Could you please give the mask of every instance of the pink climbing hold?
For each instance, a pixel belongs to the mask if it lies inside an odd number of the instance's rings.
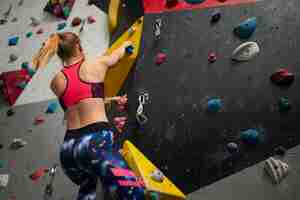
[[[45,122],[45,118],[42,116],[37,116],[34,120],[34,124],[37,125],[39,125]]]
[[[96,18],[93,16],[88,16],[88,19],[87,17],[88,24],[91,24],[96,22]]]
[[[127,119],[127,117],[115,117],[113,120],[115,125],[118,130],[119,131],[121,132],[125,126]]]
[[[128,104],[128,100],[127,95],[123,95],[125,96],[120,96],[118,100],[117,101],[117,110],[118,112],[122,112],[126,110],[124,109],[126,109]]]
[[[165,62],[167,58],[167,55],[164,53],[159,53],[156,55],[155,62],[158,66],[159,65]]]
[[[40,34],[44,33],[44,31],[41,27],[36,33],[36,34]]]
[[[208,60],[210,63],[214,63],[217,59],[217,57],[215,53],[214,52],[210,52],[212,53],[209,53]]]

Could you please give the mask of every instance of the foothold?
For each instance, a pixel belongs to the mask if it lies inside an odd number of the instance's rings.
[[[19,18],[15,17],[11,20],[12,23],[13,21],[13,23],[18,21],[18,19]]]
[[[36,181],[38,180],[45,175],[46,172],[48,172],[48,169],[46,168],[40,168],[38,169],[29,176],[29,177],[32,181]]]
[[[30,38],[33,34],[33,32],[30,32],[26,33],[26,38]]]
[[[287,150],[282,146],[278,146],[280,147],[276,147],[274,150],[274,152],[276,155],[283,156],[285,155]]]
[[[210,63],[214,63],[217,59],[216,53],[212,52],[210,54],[209,52],[208,60]]]
[[[161,52],[157,54],[155,59],[155,63],[158,65],[160,65],[166,61],[167,57],[168,56],[164,53]]]
[[[64,29],[67,25],[67,23],[65,22],[61,23],[60,22],[57,26],[57,30],[59,31]]]
[[[34,120],[34,125],[39,125],[45,122],[45,118],[42,116],[37,116]]]
[[[44,33],[44,32],[43,28],[40,28],[36,33],[36,34],[40,34]]]
[[[7,114],[8,117],[12,116],[16,113],[12,110],[14,109],[9,109],[6,114]]]
[[[30,17],[31,23],[30,25],[34,27],[36,27],[40,25],[40,24],[39,20],[34,17]]]
[[[24,62],[21,64],[21,68],[25,70],[29,69],[29,62]]]
[[[259,54],[260,50],[260,49],[257,43],[253,42],[245,42],[239,46],[233,51],[231,59],[234,61],[248,61],[255,57],[255,56]]]
[[[58,103],[57,102],[53,102],[49,104],[47,109],[46,112],[46,113],[51,114],[55,113],[57,111],[58,107]]]
[[[9,180],[9,175],[7,174],[0,174],[0,187],[2,188],[7,187]]]
[[[211,15],[211,23],[217,23],[221,18],[221,12],[220,11],[216,11],[212,13],[214,14]]]
[[[178,0],[166,0],[166,6],[167,8],[171,8],[177,6],[178,2],[179,4]]]
[[[25,89],[26,85],[27,87],[27,82],[26,81],[22,81],[22,82],[16,84],[17,87],[21,89]]]
[[[246,20],[237,26],[234,30],[234,34],[241,39],[246,39],[250,38],[253,33],[254,33],[256,29],[257,23],[256,17],[253,17]]]
[[[72,21],[72,26],[75,27],[80,25],[82,21],[82,19],[78,17],[75,17]]]
[[[14,36],[14,37],[9,38],[8,43],[9,46],[13,46],[17,45],[19,41],[19,37],[18,36]]]
[[[241,139],[246,143],[252,145],[256,145],[260,143],[260,133],[255,129],[248,129],[248,130],[241,132]]]
[[[7,19],[0,19],[0,25],[3,25],[7,23]]]
[[[285,113],[291,110],[292,107],[288,99],[289,98],[284,97],[280,97],[279,102],[278,100],[279,112]]]
[[[270,157],[270,158],[266,160],[264,170],[265,168],[265,171],[269,176],[275,184],[279,184],[288,174],[289,168],[288,164],[285,163],[279,160],[275,159],[272,157]]]
[[[126,47],[125,50],[127,54],[132,54],[134,50],[134,46],[132,45],[130,45]]]
[[[13,140],[10,146],[11,149],[16,150],[21,148],[25,146],[26,144],[27,146],[27,142],[24,140],[20,138],[17,138],[13,139]]]
[[[92,16],[88,16],[87,20],[88,22],[88,24],[92,24],[96,22],[96,17]]]
[[[281,86],[289,86],[293,83],[295,78],[293,73],[291,73],[286,69],[281,69],[271,75],[270,79],[273,83],[278,85]]]
[[[11,63],[17,60],[18,58],[18,56],[14,54],[10,54],[9,59],[9,63]]]
[[[164,178],[164,177],[163,173],[159,170],[156,170],[152,172],[151,175],[150,175],[153,180],[157,182],[161,182],[159,183],[163,182]]]
[[[235,153],[239,151],[238,145],[236,143],[232,142],[231,142],[227,144],[227,149],[229,153]]]
[[[207,104],[207,111],[212,113],[216,113],[220,111],[223,105],[222,104],[222,100],[218,98],[212,98],[214,99],[210,99]]]

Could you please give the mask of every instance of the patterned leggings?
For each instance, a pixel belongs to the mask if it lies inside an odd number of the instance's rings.
[[[135,175],[128,167],[121,155],[113,149],[113,130],[109,123],[104,122],[100,122],[75,130],[68,130],[65,137],[61,150],[60,155],[61,164],[65,174],[76,184],[80,186],[79,192],[77,200],[96,200],[96,194],[97,180],[100,179],[104,188],[104,191],[109,194],[110,198],[120,200],[145,200],[144,190],[144,186]]]

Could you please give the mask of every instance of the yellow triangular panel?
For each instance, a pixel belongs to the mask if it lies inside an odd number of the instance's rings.
[[[108,50],[106,53],[109,54],[122,45],[124,41],[131,41],[134,47],[134,52],[130,55],[128,55],[122,58],[116,66],[111,67],[107,72],[107,74],[105,80],[105,96],[108,97],[116,96],[121,88],[127,77],[138,56],[140,47],[142,33],[143,31],[143,17],[142,17],[134,23],[131,28],[124,33],[123,34]]]
[[[118,16],[120,5],[120,0],[110,0],[108,15],[108,18],[109,22],[108,20],[109,28],[109,29],[112,34],[115,30],[118,24]]]
[[[163,182],[158,182],[154,181],[151,177],[151,173],[156,170],[159,169],[153,165],[132,143],[128,141],[125,141],[123,145],[122,154],[124,158],[129,166],[137,175],[141,177],[145,184],[145,185],[147,192],[157,192],[160,196],[159,200],[179,200],[184,199],[186,198],[184,194],[166,177],[164,175],[164,179]]]

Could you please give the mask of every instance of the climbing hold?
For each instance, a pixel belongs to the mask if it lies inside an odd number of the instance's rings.
[[[57,26],[57,30],[59,31],[64,29],[67,25],[67,23],[65,22],[61,23],[60,22]]]
[[[75,17],[72,21],[72,26],[75,27],[80,25],[82,21],[82,19],[78,17]]]
[[[26,81],[22,81],[22,82],[16,84],[17,87],[21,89],[25,89],[26,85],[27,87],[27,82]]]
[[[18,56],[14,54],[10,54],[9,59],[10,64],[11,63],[17,60],[18,58]]]
[[[123,95],[125,96],[120,96],[120,97],[117,101],[117,110],[118,112],[122,112],[127,108],[128,104],[128,100],[127,95]]]
[[[66,19],[67,18],[69,17],[71,12],[71,8],[67,6],[63,8],[63,17],[64,15]]]
[[[34,120],[34,125],[39,125],[45,122],[45,118],[42,116],[37,116]]]
[[[22,6],[24,2],[24,0],[20,0],[18,3],[18,6]]]
[[[11,20],[12,23],[13,21],[13,23],[18,21],[18,19],[19,18],[15,17]]]
[[[38,180],[45,175],[46,172],[48,172],[48,169],[46,168],[40,168],[38,169],[29,176],[29,177],[32,181],[36,181]]]
[[[228,1],[226,0],[218,0],[219,2],[223,2],[221,3]]]
[[[274,152],[276,155],[283,156],[285,155],[287,150],[282,146],[278,146],[280,147],[276,147],[274,150]]]
[[[125,50],[127,54],[132,54],[134,50],[134,49],[133,45],[130,45],[126,47]]]
[[[88,16],[87,20],[89,25],[90,24],[97,22],[96,21],[96,17],[92,16]]]
[[[35,70],[31,68],[27,68],[26,72],[27,70],[27,72],[30,76],[31,77],[37,72]]]
[[[155,60],[155,62],[158,66],[159,65],[165,62],[167,58],[167,55],[164,53],[161,52],[157,54]]]
[[[9,175],[7,174],[0,174],[0,187],[2,187],[2,188],[7,186],[9,181]]]
[[[179,3],[178,0],[166,0],[166,7],[170,8],[174,7]]]
[[[11,149],[16,150],[21,148],[25,146],[26,144],[27,146],[27,142],[24,140],[20,138],[14,138],[10,146]]]
[[[206,0],[183,0],[186,2],[190,4],[199,4],[204,2]]]
[[[235,28],[234,29],[234,34],[241,39],[246,39],[250,38],[253,33],[254,33],[256,29],[257,23],[256,17],[253,17],[246,20],[240,24]]]
[[[291,73],[286,69],[281,69],[276,72],[272,74],[270,78],[272,82],[280,86],[290,86],[294,81],[294,75]]]
[[[4,147],[1,143],[0,145],[0,149],[2,149]]]
[[[30,32],[26,33],[26,38],[30,38],[33,34],[33,32]]]
[[[9,46],[14,46],[18,44],[19,38],[18,36],[14,36],[14,37],[9,38],[8,43]]]
[[[222,100],[218,98],[212,98],[214,99],[210,99],[207,104],[207,111],[212,112],[210,113],[215,113],[221,110],[222,106]]]
[[[58,103],[57,102],[53,102],[49,104],[47,109],[46,112],[46,113],[51,114],[56,112],[58,108]]]
[[[63,7],[61,5],[57,4],[53,6],[53,14],[58,17],[58,16],[62,16],[64,14],[63,11]]]
[[[29,62],[24,62],[21,64],[21,68],[25,70],[27,70],[29,67]]]
[[[259,143],[260,141],[260,133],[255,129],[248,129],[248,130],[241,132],[241,138],[244,142],[248,144],[255,145]]]
[[[40,34],[44,33],[44,32],[43,28],[40,28],[36,33],[36,34]]]
[[[154,181],[162,183],[160,182],[163,182],[164,178],[164,176],[162,172],[160,170],[156,169],[156,170],[152,172],[150,176]]]
[[[115,117],[113,120],[115,125],[119,132],[120,131],[121,132],[125,125],[127,120],[127,117]]]
[[[289,111],[289,109],[290,111],[292,107],[288,99],[289,98],[284,97],[280,97],[278,102],[279,110],[280,112],[285,113]]]
[[[36,27],[40,25],[40,24],[39,20],[34,17],[30,17],[31,23],[30,25],[34,27]]]
[[[239,46],[233,51],[231,59],[235,61],[248,61],[255,57],[260,51],[260,49],[257,43],[253,42],[245,42]]]
[[[1,160],[0,161],[0,169],[4,168],[5,165],[5,161]]]
[[[279,184],[288,174],[289,168],[288,164],[285,163],[279,160],[275,159],[272,157],[270,157],[270,158],[266,160],[264,169],[265,169],[266,172],[275,184]]]
[[[208,57],[208,61],[211,63],[214,63],[217,59],[217,57],[215,53],[214,52],[210,52]]]
[[[7,114],[8,117],[12,116],[16,113],[12,110],[14,109],[9,109],[6,114]]]
[[[128,34],[130,38],[134,33],[135,33],[136,29],[135,27],[131,27],[128,29]]]
[[[238,145],[236,143],[232,142],[231,142],[227,144],[227,149],[229,153],[235,153],[239,151]]]
[[[220,11],[216,11],[212,13],[214,14],[211,15],[211,23],[217,23],[221,18],[221,12]]]
[[[159,194],[155,192],[151,192],[149,193],[150,199],[151,200],[159,200]]]

